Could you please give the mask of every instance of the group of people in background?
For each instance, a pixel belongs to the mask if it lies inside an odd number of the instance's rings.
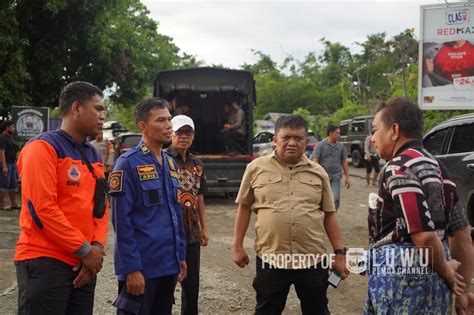
[[[177,282],[182,286],[182,314],[198,314],[200,247],[208,245],[209,237],[205,216],[206,175],[203,164],[190,151],[197,129],[192,119],[186,115],[171,116],[168,102],[161,98],[148,99],[135,106],[135,120],[143,138],[136,147],[118,157],[114,165],[106,153],[110,151],[100,135],[105,116],[102,91],[90,83],[77,81],[66,85],[60,94],[61,129],[36,136],[25,145],[18,159],[18,170],[22,180],[20,223],[21,230],[14,259],[17,273],[19,314],[92,314],[97,275],[103,266],[110,207],[115,236],[114,265],[118,281],[117,298],[114,303],[118,314],[171,314]],[[364,314],[450,314],[453,292],[460,312],[474,308],[474,295],[469,289],[474,265],[469,223],[457,198],[455,185],[444,168],[422,145],[422,112],[416,104],[407,98],[394,98],[380,104],[374,117],[371,136],[366,138],[367,185],[378,185],[378,193],[369,195],[369,249],[382,267],[388,249],[425,249],[432,273],[425,275],[397,275],[369,272],[369,286],[364,308]],[[326,139],[320,142],[309,159],[305,154],[308,137],[308,123],[299,115],[284,115],[275,122],[274,153],[255,159],[247,165],[238,195],[232,250],[233,261],[240,267],[248,266],[250,259],[243,245],[252,213],[256,214],[255,232],[256,272],[252,285],[256,292],[255,314],[282,314],[291,284],[295,286],[303,314],[329,314],[327,291],[329,272],[323,257],[328,253],[324,245],[325,236],[329,239],[334,257],[331,267],[342,280],[349,276],[346,259],[347,251],[337,216],[340,205],[340,186],[351,187],[346,149],[338,141],[341,132],[337,126],[328,126]],[[235,116],[222,130],[224,143],[231,143],[242,133],[245,114],[237,103]],[[11,141],[12,127],[6,126],[0,140],[0,152],[4,178],[11,172],[6,150],[15,146]],[[379,157],[388,161],[381,172],[378,165]],[[395,255],[393,262],[401,265],[401,255]],[[7,193],[12,185],[1,182]],[[86,142],[88,137],[96,138],[93,143]],[[373,167],[375,171],[374,177],[369,176]],[[108,172],[108,185],[103,185]],[[283,266],[276,262],[283,257]]]

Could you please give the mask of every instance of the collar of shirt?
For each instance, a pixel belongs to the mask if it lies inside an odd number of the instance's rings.
[[[330,143],[328,139],[329,138],[326,138],[322,141],[325,142],[326,142],[326,144],[332,147],[335,147],[336,146],[338,142],[337,141],[333,143]]]
[[[81,143],[76,143],[74,139],[67,133],[64,130],[60,129],[59,128],[58,133],[61,135],[65,138],[74,146],[77,144],[78,145],[86,147],[92,148],[92,145],[86,140],[85,142]]]
[[[397,151],[394,156],[395,157],[399,155],[404,151],[410,148],[415,147],[422,147],[422,142],[419,140],[410,140],[402,145]]]
[[[294,168],[298,166],[310,164],[310,160],[307,158],[305,154],[303,154],[301,158],[292,168]],[[271,154],[270,156],[276,160],[279,163],[287,167],[291,167],[290,166],[279,159],[276,154],[276,150],[274,150]]]
[[[166,151],[174,158],[177,159],[182,160],[182,158],[178,151],[172,146],[172,145],[168,147]],[[188,149],[186,153],[187,161],[191,155],[192,157],[192,155]]]

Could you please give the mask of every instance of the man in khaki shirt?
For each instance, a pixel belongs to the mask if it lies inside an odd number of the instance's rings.
[[[286,115],[279,118],[276,123],[274,141],[276,150],[270,155],[257,158],[247,166],[236,202],[239,204],[234,228],[233,259],[238,266],[244,267],[249,263],[249,259],[243,247],[243,242],[249,223],[252,210],[257,214],[255,247],[257,255],[256,264],[256,276],[252,282],[257,294],[256,314],[280,314],[284,309],[290,286],[294,284],[301,303],[302,314],[330,314],[327,307],[328,301],[326,294],[328,271],[323,265],[327,265],[322,260],[326,254],[324,243],[324,233],[326,233],[335,251],[335,256],[332,266],[344,279],[348,274],[345,263],[345,250],[343,246],[328,175],[320,165],[308,159],[304,154],[307,141],[308,129],[307,123],[301,116]]]

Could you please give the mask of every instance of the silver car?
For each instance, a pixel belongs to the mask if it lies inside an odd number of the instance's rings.
[[[253,141],[253,152],[254,156],[258,157],[263,156],[269,154],[274,150],[274,146],[272,141],[274,134],[274,129],[269,129],[267,130],[263,130],[259,132],[254,136]],[[313,151],[317,144],[318,140],[314,133],[310,129],[308,132],[308,137],[309,141],[306,147],[306,155],[309,157]]]

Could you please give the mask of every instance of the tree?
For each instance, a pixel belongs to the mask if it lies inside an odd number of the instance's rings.
[[[14,9],[15,17],[18,21],[20,37],[25,39],[26,43],[22,50],[26,61],[26,72],[30,75],[26,87],[34,106],[56,106],[60,90],[66,83],[76,80],[89,81],[103,89],[110,87],[114,101],[126,104],[136,102],[149,93],[154,74],[160,70],[179,67],[186,62],[196,62],[190,55],[179,57],[179,49],[173,44],[172,39],[157,32],[158,24],[149,17],[149,10],[138,0],[71,1],[66,0],[17,0]]]
[[[26,105],[30,103],[30,98],[27,92],[26,84],[30,77],[27,69],[23,51],[27,45],[27,41],[22,37],[18,29],[18,22],[15,16],[16,5],[15,1],[5,1],[0,4],[0,117],[6,117],[10,111],[11,106],[18,105]]]
[[[395,68],[395,73],[401,75],[402,86],[403,96],[408,96],[407,77],[407,68],[415,64],[416,64],[418,56],[418,42],[414,36],[414,30],[408,29],[393,37],[393,38],[389,43],[392,53],[392,61]]]

